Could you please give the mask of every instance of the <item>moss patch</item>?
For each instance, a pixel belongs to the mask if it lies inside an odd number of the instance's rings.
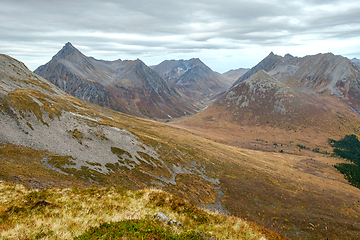
[[[128,152],[122,149],[115,147],[111,147],[111,149],[112,153],[117,155],[117,156],[122,158],[122,155],[126,154],[129,158],[132,158],[132,155]]]

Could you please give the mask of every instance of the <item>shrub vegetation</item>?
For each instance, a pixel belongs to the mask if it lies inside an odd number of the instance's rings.
[[[349,163],[339,163],[334,166],[345,176],[349,183],[358,188],[360,188],[360,142],[355,135],[346,135],[342,140],[336,141],[332,139],[329,139],[329,142],[332,147],[334,147],[334,155],[339,156],[348,160],[349,160]]]
[[[219,214],[202,209],[183,199],[162,191],[154,189],[147,189],[136,191],[132,191],[121,188],[107,187],[109,188],[66,189],[50,188],[42,190],[35,190],[27,189],[22,186],[0,181],[0,239],[76,239],[80,240],[91,239],[250,239],[283,239],[276,232],[270,231],[263,227],[236,217]],[[172,219],[178,224],[161,221],[154,217],[160,212],[165,214]]]

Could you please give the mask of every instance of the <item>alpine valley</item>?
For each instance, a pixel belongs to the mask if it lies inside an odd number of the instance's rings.
[[[141,61],[104,61],[85,56],[68,42],[49,62],[32,72],[22,63],[7,55],[0,55],[0,180],[19,184],[36,189],[76,187],[80,189],[92,187],[121,187],[132,190],[159,189],[175,195],[203,208],[246,220],[247,226],[265,226],[257,235],[248,235],[244,239],[360,239],[360,189],[351,185],[333,165],[347,161],[328,154],[333,150],[328,143],[329,138],[338,140],[349,134],[359,136],[360,84],[360,67],[349,59],[329,53],[300,58],[289,55],[282,57],[272,53],[252,69],[239,69],[223,74],[215,73],[199,59],[181,60],[167,60],[150,68]],[[4,218],[0,223],[1,232],[16,228]],[[0,207],[0,216],[5,216],[11,210]],[[205,238],[213,233],[200,226],[197,231],[206,232]],[[218,238],[236,239],[235,235],[222,235]],[[282,235],[266,235],[269,229]],[[108,189],[104,198],[115,195]],[[148,196],[138,192],[131,196]],[[105,206],[109,201],[100,201]]]

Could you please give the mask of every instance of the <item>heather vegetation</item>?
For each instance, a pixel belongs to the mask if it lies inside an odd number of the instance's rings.
[[[73,239],[78,240],[106,239],[167,239],[171,240],[180,239],[204,239],[200,233],[194,231],[184,232],[179,234],[175,233],[171,227],[163,224],[160,220],[155,220],[148,218],[144,219],[138,220],[125,220],[120,222],[108,223],[103,223],[99,226],[93,227],[88,230],[83,234]]]
[[[52,188],[41,190],[31,190],[19,185],[4,182],[0,182],[0,239],[117,239],[282,239],[278,234],[236,217],[219,214],[201,209],[179,197],[155,189],[149,190],[130,191],[123,188],[88,188],[84,189],[68,188],[64,189]],[[155,217],[160,212],[165,214],[171,219],[175,220],[174,224]]]
[[[349,163],[339,163],[334,166],[345,176],[345,178],[354,186],[360,188],[360,142],[355,135],[346,135],[342,140],[336,141],[332,139],[329,139],[329,142],[332,147],[334,147],[334,155],[336,155],[346,159],[350,161]]]

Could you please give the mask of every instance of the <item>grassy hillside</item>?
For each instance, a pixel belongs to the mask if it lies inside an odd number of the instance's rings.
[[[327,138],[339,139],[341,137],[329,131],[325,134],[311,129],[296,131],[292,129],[261,129],[261,126],[242,126],[229,122],[223,121],[206,124],[200,119],[197,126],[172,125],[130,116],[81,101],[62,92],[45,80],[31,73],[24,65],[9,57],[3,57],[3,73],[0,77],[0,168],[0,179],[38,189],[55,188],[121,187],[131,190],[139,190],[156,188],[185,199],[193,204],[238,217],[275,231],[287,238],[296,239],[360,239],[360,190],[350,185],[333,166],[343,160],[321,154],[325,149],[316,144],[324,139],[328,148]],[[24,221],[34,221],[33,217],[26,217],[28,210],[14,211],[8,209],[11,205],[3,209],[6,218],[21,216],[20,212],[25,212]],[[272,152],[246,149],[240,144],[247,141],[265,148],[269,147]],[[20,194],[14,203],[18,208],[37,203],[21,199]],[[344,123],[336,133],[340,134],[352,121],[341,119]],[[149,223],[146,219],[141,222],[125,223],[136,225]],[[6,220],[10,231],[15,226]],[[51,196],[47,201],[54,202]],[[26,231],[34,230],[28,226]],[[44,202],[38,199],[41,206]]]
[[[168,236],[175,237],[170,239],[180,239],[184,237],[188,239],[207,239],[211,236],[222,239],[281,239],[278,234],[236,217],[230,217],[198,208],[185,200],[156,189],[148,190],[130,191],[123,188],[88,188],[80,190],[67,188],[63,189],[51,188],[42,191],[26,189],[21,185],[17,185],[4,182],[0,182],[0,236],[4,239],[70,239],[77,237],[76,239],[94,239],[90,237],[109,239],[112,233],[122,234],[135,240],[134,235],[138,234],[136,239],[151,239],[156,236]],[[160,211],[181,224],[175,224],[171,226],[154,217]],[[148,229],[140,230],[141,226]],[[108,230],[103,233],[104,228]]]

